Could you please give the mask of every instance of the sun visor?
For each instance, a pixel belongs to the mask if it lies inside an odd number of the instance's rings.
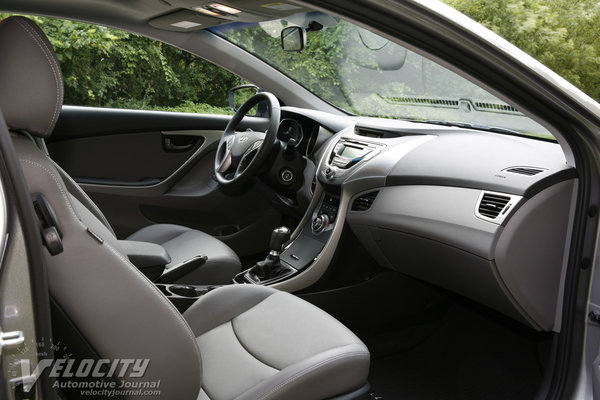
[[[181,10],[152,19],[149,21],[149,25],[156,28],[169,31],[188,32],[207,28],[225,23],[231,22],[231,21],[201,14],[195,12],[190,10]]]
[[[267,0],[251,0],[220,2],[201,0],[172,0],[172,5],[181,9],[172,13],[151,19],[148,23],[153,27],[165,30],[184,32],[194,31],[232,22],[240,22],[251,23],[275,20],[310,11],[302,6],[285,2],[275,2]],[[329,26],[327,23],[322,25]]]

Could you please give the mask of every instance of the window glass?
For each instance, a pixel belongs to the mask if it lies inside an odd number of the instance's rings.
[[[215,33],[259,58],[334,106],[356,115],[421,121],[445,125],[457,125],[492,131],[519,134],[548,139],[554,138],[545,128],[510,105],[454,72],[408,49],[349,22],[322,13],[311,12],[293,15],[279,20],[255,23],[231,23],[209,28]],[[288,26],[307,26],[316,21],[323,29],[308,32],[305,49],[300,52],[286,52],[281,50],[281,30]]]
[[[38,24],[49,38],[58,56],[64,79],[64,104],[86,106],[209,113],[230,114],[227,93],[229,89],[245,82],[240,78],[224,69],[178,48],[131,33],[110,28],[66,20],[28,16]],[[0,14],[0,19],[7,18],[9,14]]]

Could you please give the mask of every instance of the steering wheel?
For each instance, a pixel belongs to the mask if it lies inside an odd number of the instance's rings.
[[[228,124],[220,140],[217,150],[214,167],[216,179],[221,186],[232,187],[246,182],[257,173],[260,167],[265,163],[277,140],[277,132],[280,120],[280,108],[278,100],[273,94],[266,92],[259,92],[246,101],[236,112]],[[250,130],[236,131],[245,115],[256,105],[262,101],[266,101],[269,111],[269,119],[268,128],[264,133]]]

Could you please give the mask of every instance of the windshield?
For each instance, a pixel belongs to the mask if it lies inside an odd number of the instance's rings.
[[[343,20],[321,13],[312,12],[294,15],[281,20],[255,23],[234,23],[211,28],[213,32],[251,53],[297,82],[314,94],[335,106],[349,113],[365,116],[436,122],[455,122],[483,127],[503,128],[538,137],[553,138],[546,129],[517,110],[466,79],[428,59],[369,31]],[[288,52],[281,50],[280,31],[287,26],[298,26],[307,27],[313,20],[324,27],[320,30],[308,32],[306,48],[301,52]]]

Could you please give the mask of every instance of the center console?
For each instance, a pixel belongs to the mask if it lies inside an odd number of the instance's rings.
[[[234,279],[234,283],[271,284],[285,280],[309,267],[314,260],[323,249],[337,220],[339,197],[329,194],[324,194],[313,213],[311,223],[305,225],[299,235],[290,243],[279,248],[274,248],[273,243],[277,243],[277,234],[286,227],[277,228],[273,233],[271,250],[265,261],[258,263],[253,267],[237,275]],[[278,266],[268,274],[264,275],[263,264],[271,262],[273,257],[277,257]]]
[[[384,145],[361,140],[360,138],[342,137],[327,152],[323,158],[316,176],[328,190],[321,193],[318,202],[307,212],[311,212],[310,218],[304,217],[304,225],[294,239],[289,243],[285,244],[279,239],[281,230],[288,228],[282,227],[275,230],[271,239],[271,251],[265,260],[258,263],[253,267],[237,275],[234,279],[234,283],[271,285],[284,281],[300,273],[310,267],[324,250],[338,221],[344,219],[344,215],[340,215],[340,192],[339,188],[344,181],[356,168],[361,163],[373,157],[380,152]],[[274,243],[281,244],[279,248]]]

